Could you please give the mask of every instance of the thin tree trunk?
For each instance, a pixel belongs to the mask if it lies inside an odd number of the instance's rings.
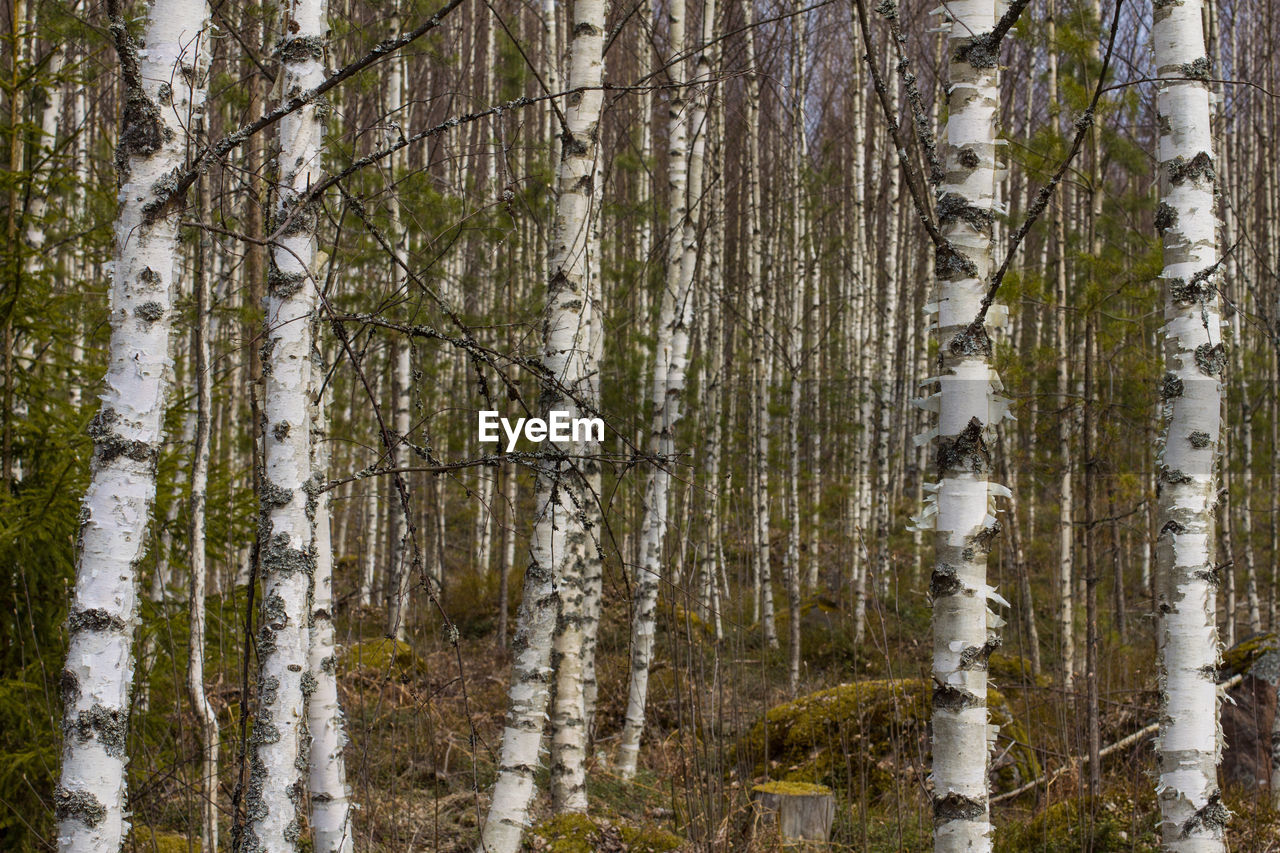
[[[411,578],[408,558],[409,518],[395,499],[387,501],[391,521],[388,548],[389,582],[387,586],[387,634],[402,642],[406,639]],[[395,443],[392,456],[393,465],[398,469],[408,467],[409,451],[411,375],[411,349],[407,341],[395,339],[391,349],[393,426]],[[407,235],[401,221],[400,198],[394,182],[405,174],[404,150],[391,156],[390,177],[392,188],[388,195],[389,220],[388,234],[395,257],[390,266],[392,281],[400,282],[402,269],[408,267]],[[390,59],[386,81],[386,112],[395,138],[399,138],[408,122],[405,99],[404,58],[399,53]],[[398,30],[398,17],[392,16],[392,30]]]
[[[553,635],[559,618],[573,624],[575,608],[581,608],[588,538],[579,508],[588,498],[582,466],[570,458],[545,462],[538,472],[531,562],[526,574],[517,628],[507,722],[502,741],[498,776],[478,849],[482,853],[516,853],[528,818],[547,707]],[[553,234],[543,366],[558,381],[543,388],[545,408],[583,414],[562,388],[579,395],[595,370],[589,324],[592,254],[588,251],[596,170],[598,127],[602,108],[603,46],[607,10],[603,0],[574,0],[568,88],[583,90],[565,107],[566,138],[559,170],[559,193]],[[568,783],[572,797],[586,798],[576,782]],[[580,692],[576,719],[585,728]],[[585,453],[585,442],[568,447],[572,453]],[[562,603],[569,607],[561,616]]]
[[[515,564],[516,546],[516,508],[517,490],[516,469],[510,467],[503,472],[504,482],[504,516],[506,523],[502,563],[500,569],[497,626],[497,640],[499,647],[506,648],[508,635],[509,579]]]
[[[196,390],[195,434],[192,454],[189,532],[190,567],[188,692],[199,723],[202,759],[201,768],[201,836],[204,848],[213,851],[218,849],[218,771],[219,733],[217,716],[204,688],[206,596],[207,565],[206,558],[206,503],[210,456],[211,378],[210,374],[209,279],[205,270],[213,252],[208,232],[201,232],[193,284],[195,299],[195,326],[193,331],[191,364]],[[201,220],[207,223],[212,221],[208,177],[203,175],[199,182]]]
[[[326,491],[316,501],[312,551],[315,559],[315,570],[307,669],[312,679],[307,711],[310,737],[308,787],[310,794],[310,819],[316,853],[352,853],[354,839],[350,819],[351,804],[346,779],[343,749],[347,741],[337,687],[337,659],[333,618],[333,548],[330,536],[331,508],[330,493]],[[317,345],[313,351],[314,370],[311,379],[311,461],[313,483],[325,483],[329,475],[328,425],[324,395],[324,359]],[[318,259],[317,268],[324,262]]]
[[[648,678],[656,629],[656,607],[662,575],[663,550],[667,528],[672,456],[675,449],[675,431],[682,416],[694,298],[692,289],[696,264],[705,145],[706,98],[695,90],[687,115],[685,97],[690,92],[678,85],[672,92],[669,108],[669,191],[670,219],[667,270],[660,313],[652,383],[653,419],[649,444],[651,452],[663,459],[647,471],[641,537],[641,561],[635,583],[631,638],[631,660],[628,701],[617,761],[617,773],[626,780],[635,776],[645,720]],[[670,47],[673,57],[680,57],[685,46],[685,0],[673,0],[669,7]],[[702,49],[695,63],[685,62],[671,69],[677,74],[694,64],[696,78],[710,77],[709,53]],[[703,35],[707,37],[714,22],[714,0],[706,0]]]
[[[312,323],[319,299],[315,276],[317,209],[300,201],[320,177],[324,115],[312,104],[284,117],[278,125],[280,182],[274,213],[274,231],[290,221],[272,252],[266,302],[264,362],[264,468],[259,499],[263,522],[260,534],[263,597],[258,645],[259,665],[258,704],[253,725],[253,753],[247,797],[248,821],[238,847],[242,852],[261,848],[278,853],[296,850],[300,831],[300,803],[307,736],[306,698],[312,687],[307,677],[310,604],[315,563],[311,550],[315,532],[308,504],[312,498],[311,417],[308,395],[312,385]],[[288,0],[282,4],[281,93],[308,89],[323,81],[327,26],[325,0]]]

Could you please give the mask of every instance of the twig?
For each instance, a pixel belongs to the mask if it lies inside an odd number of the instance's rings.
[[[976,317],[969,325],[968,332],[975,335],[982,326],[987,313],[1021,243],[1047,207],[1056,189],[1082,146],[1085,136],[1094,125],[1097,107],[1105,90],[1105,82],[1113,56],[1123,0],[1116,0],[1107,46],[1097,85],[1088,108],[1074,123],[1077,130],[1070,150],[1049,183],[1040,190],[1034,204],[1023,223],[1011,238],[1009,248],[1003,261],[991,280]]]
[[[1085,756],[1071,761],[1051,773],[1033,780],[1013,790],[995,796],[990,799],[991,805],[1014,799],[1042,784],[1047,787],[1071,769],[1088,764],[1088,758]],[[1135,744],[1158,732],[1161,723],[1155,722],[1099,750],[1099,758],[1104,758]],[[1238,674],[1218,685],[1220,690],[1225,691],[1239,684],[1243,679],[1243,674]]]

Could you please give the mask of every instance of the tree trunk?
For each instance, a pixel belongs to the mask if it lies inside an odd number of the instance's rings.
[[[1158,446],[1160,490],[1157,556],[1157,594],[1161,616],[1158,631],[1162,708],[1158,763],[1164,849],[1173,853],[1224,851],[1225,812],[1217,782],[1218,742],[1216,591],[1213,507],[1217,498],[1215,459],[1219,444],[1221,386],[1219,376],[1226,359],[1219,310],[1212,136],[1201,0],[1185,0],[1176,6],[1155,0],[1153,35],[1158,76],[1158,111],[1162,117],[1158,145],[1161,202],[1155,218],[1164,239],[1164,338],[1166,373],[1161,387],[1167,425]]]
[[[350,793],[347,786],[343,750],[347,741],[337,687],[337,653],[333,620],[333,549],[330,534],[331,510],[330,492],[318,494],[315,509],[313,551],[315,559],[314,594],[312,600],[307,672],[312,680],[307,710],[310,738],[308,787],[310,794],[310,818],[316,853],[350,853],[353,849],[353,831],[350,821]],[[330,462],[327,433],[328,429],[324,391],[325,362],[320,347],[313,348],[314,367],[309,394],[312,399],[311,422],[311,457],[313,483],[320,484],[327,482]]]
[[[195,327],[193,331],[191,365],[196,388],[196,404],[194,446],[192,451],[189,532],[190,569],[188,694],[199,722],[201,751],[201,836],[204,849],[218,850],[218,775],[219,731],[216,713],[206,693],[204,683],[207,561],[206,556],[206,503],[210,456],[210,430],[211,394],[209,321],[210,311],[209,277],[206,272],[213,248],[207,232],[201,232],[193,284],[195,299]],[[208,177],[203,175],[199,182],[201,220],[207,223],[212,221]]]
[[[403,642],[407,635],[407,616],[411,583],[408,554],[409,518],[393,495],[388,504],[391,521],[388,548],[389,581],[387,585],[387,634]],[[403,469],[409,465],[409,451],[411,375],[411,349],[408,342],[395,339],[391,349],[393,427],[394,445],[391,462],[396,469]],[[402,149],[391,156],[390,171],[391,190],[388,195],[389,222],[388,235],[394,254],[390,269],[392,281],[399,282],[407,262],[407,235],[401,221],[400,199],[394,182],[405,173],[404,153]],[[388,136],[398,140],[403,134],[407,121],[404,87],[404,57],[398,54],[390,58],[386,82],[386,117],[392,129]],[[393,31],[398,29],[398,17],[393,16]]]
[[[134,664],[131,646],[138,617],[136,566],[143,556],[156,487],[156,465],[162,438],[169,363],[180,205],[168,204],[163,177],[183,167],[191,120],[203,110],[207,7],[203,0],[159,0],[148,9],[144,52],[121,33],[120,53],[128,95],[118,149],[120,205],[117,215],[109,357],[99,411],[90,428],[95,447],[89,484],[82,505],[76,579],[68,620],[69,645],[61,682],[64,716],[62,770],[55,796],[59,849],[65,853],[118,853],[129,829],[125,816],[125,747]],[[181,72],[184,65],[197,69],[190,78]]]
[[[572,619],[574,607],[582,607],[580,587],[585,568],[588,539],[579,508],[588,497],[581,462],[568,457],[544,462],[538,470],[535,501],[537,507],[532,544],[532,558],[525,577],[523,595],[513,647],[516,651],[497,780],[479,846],[480,853],[516,853],[528,818],[547,707],[552,645],[562,591],[571,608],[563,619]],[[542,366],[556,381],[543,387],[545,409],[570,411],[570,417],[585,414],[568,394],[580,395],[596,370],[588,322],[593,257],[589,250],[596,169],[598,128],[603,100],[602,84],[606,6],[603,0],[574,0],[568,88],[584,90],[565,106],[566,136],[559,168],[559,191],[553,234]],[[585,452],[581,441],[565,449],[578,455]],[[572,795],[585,798],[585,789]]]
[[[278,853],[297,850],[306,744],[306,700],[313,687],[307,675],[310,634],[308,627],[315,561],[311,550],[315,534],[310,503],[314,498],[311,451],[312,324],[318,301],[315,261],[319,206],[302,204],[302,197],[320,178],[324,114],[312,103],[283,118],[278,125],[278,166],[280,178],[272,230],[282,233],[270,256],[264,338],[264,470],[259,498],[262,522],[260,537],[263,597],[258,642],[259,665],[258,704],[253,727],[253,753],[247,797],[248,822],[238,848],[247,851],[263,848]],[[290,0],[282,4],[281,93],[310,89],[323,81],[327,25],[325,0]]]
[[[987,583],[987,555],[997,531],[991,497],[1008,492],[990,482],[994,431],[1004,412],[987,327],[976,322],[992,267],[991,248],[997,165],[996,128],[1000,90],[997,61],[964,51],[976,33],[989,33],[996,22],[995,0],[978,0],[952,8],[948,50],[950,57],[944,153],[947,178],[939,188],[939,226],[951,246],[937,253],[939,375],[935,545],[937,562],[930,587],[934,602],[933,715],[934,842],[937,853],[991,851],[988,785],[987,657],[998,644],[998,621],[988,610],[988,601],[1006,604]]]
[[[690,334],[693,318],[693,281],[697,258],[698,221],[705,147],[706,98],[697,91],[686,115],[685,89],[679,86],[672,91],[669,107],[669,188],[670,222],[666,275],[660,310],[652,383],[653,419],[649,443],[649,450],[662,459],[647,471],[641,528],[640,565],[636,574],[632,621],[629,693],[616,770],[624,780],[634,777],[645,720],[648,679],[656,628],[656,608],[663,567],[663,549],[667,529],[672,457],[675,450],[675,431],[682,416]],[[669,7],[671,62],[685,49],[685,1],[673,0]],[[703,49],[697,56],[695,77],[710,76],[709,53]],[[704,7],[704,37],[714,23],[714,0],[709,0]],[[672,69],[677,75],[682,66],[678,64]]]

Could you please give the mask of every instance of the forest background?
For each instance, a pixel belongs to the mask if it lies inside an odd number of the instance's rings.
[[[932,538],[913,525],[933,478],[929,412],[912,407],[938,353],[929,331],[934,259],[864,54],[870,55],[920,176],[929,156],[910,131],[946,123],[944,41],[930,3],[880,4],[863,36],[846,2],[693,4],[674,45],[668,5],[641,0],[608,10],[599,152],[600,411],[610,428],[598,455],[603,598],[596,656],[599,693],[587,779],[593,819],[627,827],[632,850],[674,835],[708,850],[746,845],[749,789],[767,777],[822,782],[838,791],[837,842],[855,850],[918,850],[927,846]],[[475,440],[478,410],[537,410],[562,118],[543,95],[568,90],[569,6],[496,1],[452,3],[433,31],[356,72],[326,94],[322,173],[335,176],[316,223],[325,303],[317,333],[327,397],[335,626],[358,849],[471,849],[495,778],[515,625],[536,505],[537,447],[498,456]],[[1000,426],[997,480],[1008,486],[988,579],[1009,602],[1003,648],[991,654],[992,706],[1003,726],[990,767],[995,797],[1052,774],[1052,780],[994,807],[997,850],[1155,850],[1157,808],[1143,742],[1107,755],[1101,774],[1082,765],[1091,742],[1115,743],[1157,720],[1155,581],[1163,324],[1151,9],[1133,2],[1114,7],[1055,0],[1027,5],[1002,47],[995,258],[1006,258],[1040,190],[1080,144],[1044,214],[1022,241],[1001,286],[993,357],[1014,417]],[[9,0],[3,7],[4,242],[0,249],[4,346],[0,513],[0,848],[48,849],[54,844],[69,593],[106,349],[122,83],[106,9],[92,3]],[[263,327],[271,217],[280,182],[269,130],[213,156],[190,188],[183,221],[171,388],[146,555],[128,741],[132,849],[193,849],[202,835],[201,720],[186,691],[192,570],[190,487],[199,408],[196,328],[207,327],[208,441],[206,690],[222,736],[218,820],[230,827],[254,687],[255,596]],[[1280,535],[1280,450],[1275,8],[1265,0],[1205,3],[1221,250],[1221,295],[1228,335],[1217,527],[1218,631],[1238,670],[1275,639]],[[276,104],[281,16],[274,6],[214,4],[202,139],[220,140]],[[652,394],[671,250],[686,234],[693,227],[687,388],[668,452],[651,444]],[[341,69],[439,10],[416,0],[375,5],[334,0],[324,67]],[[643,750],[635,780],[613,771],[627,709],[636,587],[655,581],[657,630]],[[670,190],[676,124],[667,113],[705,102],[705,175],[684,200]],[[1243,850],[1275,846],[1271,798],[1256,778],[1223,781]],[[645,572],[645,488],[654,469],[671,472],[660,585]],[[812,741],[782,737],[818,712],[794,699],[832,688]],[[141,32],[143,5],[123,14]]]

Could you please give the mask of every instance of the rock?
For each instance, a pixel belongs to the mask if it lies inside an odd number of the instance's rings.
[[[817,783],[841,790],[852,780],[864,781],[872,798],[911,782],[928,766],[930,747],[928,725],[932,708],[932,684],[921,679],[871,679],[849,683],[810,694],[770,709],[761,720],[757,721],[740,743],[742,756],[749,761],[750,777],[768,776],[785,781]],[[992,769],[993,783],[999,791],[1040,776],[1040,766],[1020,724],[1013,717],[1003,696],[995,689],[988,690],[989,721],[1018,743]]]
[[[361,671],[374,676],[406,679],[427,674],[427,662],[415,653],[408,643],[388,638],[381,638],[358,642],[344,649],[339,653],[343,671]]]
[[[831,789],[821,785],[792,782],[770,782],[754,786],[751,795],[758,827],[774,827],[783,842],[816,842],[824,844],[829,841],[835,814],[835,799]]]
[[[1223,702],[1221,708],[1221,722],[1225,744],[1221,773],[1223,783],[1240,785],[1248,789],[1255,789],[1267,786],[1270,776],[1271,728],[1276,706],[1276,689],[1265,680],[1246,674],[1242,683],[1228,691],[1229,701]]]
[[[1221,772],[1222,782],[1254,790],[1268,786],[1271,774],[1271,732],[1276,710],[1276,687],[1280,680],[1280,646],[1274,633],[1255,635],[1245,639],[1223,654],[1223,670],[1226,675],[1243,674],[1243,682],[1227,691],[1228,700],[1221,705],[1221,723],[1225,744]]]

